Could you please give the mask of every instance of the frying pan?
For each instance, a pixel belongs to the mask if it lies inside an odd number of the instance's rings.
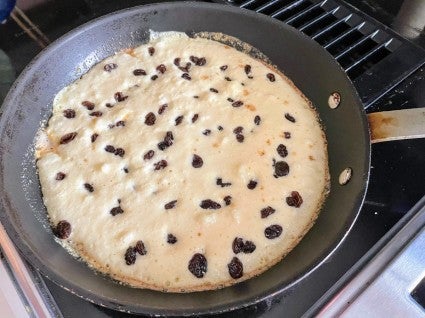
[[[370,139],[367,121],[362,105],[353,86],[341,68],[324,49],[295,29],[265,16],[228,6],[202,3],[180,2],[137,7],[110,14],[79,27],[56,41],[35,58],[16,81],[4,102],[4,110],[0,124],[0,184],[2,211],[0,219],[9,236],[24,257],[48,278],[75,294],[102,306],[134,313],[182,315],[223,312],[250,305],[283,292],[304,278],[323,262],[329,258],[345,237],[355,220],[363,200],[368,181],[370,162]],[[220,32],[233,36],[258,48],[301,89],[317,108],[327,135],[331,181],[331,192],[316,223],[297,247],[282,261],[260,276],[222,290],[183,294],[169,294],[123,286],[102,275],[96,274],[83,263],[75,259],[54,241],[46,216],[33,157],[33,141],[40,124],[50,117],[53,97],[60,89],[77,79],[99,61],[121,49],[136,46],[148,40],[150,29],[157,31],[180,31],[190,33],[203,31]],[[334,92],[338,92],[342,100],[337,108],[329,108],[329,97]],[[338,177],[348,166],[351,170],[351,179],[345,185],[341,185]]]

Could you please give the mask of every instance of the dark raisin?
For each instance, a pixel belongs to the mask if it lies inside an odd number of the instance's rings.
[[[231,204],[231,201],[232,197],[228,195],[229,196],[225,196],[224,199],[223,199],[226,205],[227,206]]]
[[[275,224],[268,227],[264,230],[265,237],[269,239],[273,239],[278,237],[280,236],[282,232],[282,227],[279,225]]]
[[[195,123],[199,117],[199,114],[194,114],[191,120],[193,124],[194,123]]]
[[[222,206],[218,203],[209,199],[207,199],[202,201],[201,200],[200,207],[203,209],[220,209],[221,207]]]
[[[216,128],[220,131],[223,131],[224,128],[220,125]]]
[[[188,73],[184,73],[180,76],[183,78],[187,80],[191,80],[191,78]]]
[[[114,105],[110,103],[106,103],[105,105],[107,108],[111,108],[115,106]]]
[[[90,192],[94,192],[94,188],[91,184],[87,183],[85,183],[84,186],[86,190]]]
[[[214,88],[210,88],[210,91],[214,93],[218,93],[218,90]]]
[[[118,207],[115,207],[110,210],[110,214],[113,216],[117,216],[115,215],[120,214],[124,213],[124,211],[120,206],[116,206]]]
[[[239,100],[232,103],[233,108],[234,107],[239,107],[243,105],[243,102]]]
[[[121,148],[116,148],[115,152],[113,153],[116,155],[122,157],[125,155],[125,150]]]
[[[118,65],[114,63],[111,63],[104,65],[104,70],[108,72],[110,72],[118,67]]]
[[[261,121],[261,117],[258,115],[257,114],[254,118],[254,122],[256,125],[260,125]]]
[[[227,98],[228,101],[232,103],[235,101],[233,99],[229,97],[230,98]]]
[[[195,168],[199,168],[203,166],[203,159],[198,155],[194,154],[192,160],[192,166]]]
[[[177,126],[182,123],[184,117],[185,116],[181,115],[177,117],[176,116],[175,122],[175,126]]]
[[[170,146],[167,142],[163,141],[159,142],[157,145],[159,150],[160,149],[162,151],[163,151],[169,147]]]
[[[184,72],[188,73],[190,70],[192,64],[189,62],[184,66],[179,66],[178,68],[183,72]]]
[[[256,188],[257,184],[257,181],[251,180],[250,180],[247,186],[247,188],[251,190]]]
[[[180,66],[180,63],[181,59],[179,58],[175,58],[173,62],[175,64],[173,65]]]
[[[125,256],[125,261],[127,265],[133,265],[135,263],[136,259],[136,252],[135,248],[134,248],[130,246],[126,251]]]
[[[243,127],[241,126],[237,126],[239,127],[234,128],[233,133],[236,134],[241,134],[243,130]]]
[[[275,82],[275,78],[274,74],[270,73],[267,73],[266,77],[271,81],[269,82]]]
[[[72,133],[68,133],[64,135],[60,138],[60,144],[66,144],[72,141],[77,136],[77,132],[70,132]]]
[[[299,208],[303,202],[303,200],[300,194],[296,191],[292,191],[290,196],[286,197],[286,202],[289,206],[293,206],[294,207]]]
[[[154,156],[155,152],[152,150],[150,150],[146,152],[143,157],[144,160],[149,160]]]
[[[100,111],[96,111],[91,113],[88,115],[95,117],[100,117],[104,114]]]
[[[198,95],[194,95],[193,98],[198,99],[200,97]]]
[[[175,237],[174,235],[170,233],[170,234],[167,235],[167,243],[171,244],[175,244],[177,241],[176,235]]]
[[[236,257],[233,257],[231,261],[227,266],[228,266],[228,270],[230,275],[233,279],[238,279],[242,277],[243,275],[243,265],[241,261]]]
[[[99,135],[96,133],[95,133],[91,135],[91,142],[94,143],[95,142]]]
[[[203,57],[199,58],[195,56],[190,56],[190,60],[196,65],[198,66],[202,66],[206,64],[206,59]]]
[[[227,187],[232,185],[232,183],[228,182],[223,183],[222,178],[217,178],[216,180],[216,184],[222,187]]]
[[[241,86],[245,86],[245,82],[244,84],[242,81]]]
[[[256,245],[251,241],[246,241],[244,244],[242,251],[242,252],[246,254],[250,253],[253,253],[255,251],[256,247]]]
[[[288,113],[285,113],[285,118],[289,121],[293,123],[297,122],[296,121],[294,117]]]
[[[70,223],[64,220],[60,220],[62,221],[59,221],[55,228],[53,230],[53,234],[57,237],[61,239],[66,239],[70,236],[72,228]]]
[[[169,202],[164,205],[164,207],[166,210],[171,209],[173,209],[175,206],[177,202],[177,200],[173,200]]]
[[[160,170],[165,168],[166,166],[167,168],[168,162],[165,160],[161,160],[155,163],[154,164],[154,170]]]
[[[228,81],[232,81],[231,78],[226,76],[225,79]]]
[[[147,75],[146,71],[142,69],[137,69],[133,70],[133,75],[138,76],[142,76],[143,74],[143,76]]]
[[[275,162],[274,167],[275,168],[274,175],[276,177],[280,177],[285,176],[289,174],[289,165],[284,161],[277,161],[279,162]]]
[[[237,133],[236,138],[239,143],[242,143],[244,140],[244,135],[240,134],[238,134]]]
[[[211,134],[211,130],[209,129],[205,129],[202,133],[206,136],[207,136]]]
[[[220,70],[224,71],[229,67],[226,65],[224,65],[220,67]]]
[[[139,240],[140,241],[137,241],[136,245],[134,249],[135,249],[135,251],[141,255],[145,255],[147,254],[147,250],[146,249],[143,241]]]
[[[164,112],[168,106],[167,102],[166,104],[161,105],[158,110],[158,114],[163,114]]]
[[[154,81],[158,78],[158,75],[153,75],[152,77],[151,75],[151,80]]]
[[[71,109],[67,109],[63,111],[64,117],[69,118],[67,119],[75,118],[76,115],[75,110]]]
[[[126,167],[124,167],[123,170],[125,173],[129,173],[129,169]]]
[[[56,175],[55,179],[59,181],[63,180],[66,176],[66,174],[62,172],[58,172]]]
[[[200,278],[204,277],[204,276],[207,271],[207,260],[204,255],[199,253],[195,253],[188,263],[188,269],[195,277]]]
[[[116,123],[117,128],[118,127],[120,126],[123,127],[125,126],[125,121],[121,121],[123,120],[119,121]]]
[[[164,74],[166,70],[166,66],[163,64],[161,64],[157,66],[156,69],[156,70],[162,74]]]
[[[173,141],[174,139],[173,135],[171,131],[167,131],[169,132],[166,132],[166,136],[165,136],[163,141],[159,143],[158,144],[158,148],[163,151],[164,150],[172,145],[173,145]]]
[[[114,97],[117,102],[121,102],[127,99],[128,97],[129,96],[125,96],[122,92],[116,92],[114,95]]]
[[[261,218],[266,218],[270,215],[274,213],[275,213],[276,210],[273,208],[269,206],[267,207],[262,209],[261,212]]]
[[[277,148],[276,149],[277,153],[282,157],[284,158],[285,157],[289,154],[288,153],[286,146],[282,145],[284,144],[279,144]]]
[[[244,243],[242,238],[236,237],[233,241],[232,245],[232,249],[235,254],[241,253],[244,246]]]
[[[81,104],[89,110],[93,110],[95,106],[95,104],[89,101],[83,101]]]
[[[113,124],[109,124],[108,127],[110,129],[112,129],[116,126]]]
[[[149,55],[152,56],[153,56],[153,55],[155,52],[155,48],[153,47],[149,47],[148,50]]]
[[[253,76],[250,75],[246,76],[250,79],[253,79]],[[244,85],[243,84],[243,86],[244,86]]]
[[[114,146],[110,145],[106,145],[108,146],[105,146],[104,150],[107,152],[111,153],[115,153],[115,149],[116,150]]]
[[[251,73],[251,65],[245,65],[244,70],[247,75]]]
[[[284,132],[284,135],[286,139],[290,139],[291,137],[291,133],[289,132]]]
[[[149,126],[151,126],[155,124],[156,118],[155,114],[153,112],[149,112],[145,117],[145,124]]]

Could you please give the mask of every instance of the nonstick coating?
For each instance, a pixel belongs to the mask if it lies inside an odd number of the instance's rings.
[[[53,281],[79,296],[102,306],[136,313],[182,315],[227,311],[254,303],[288,289],[306,276],[331,255],[341,242],[353,224],[362,203],[368,180],[370,159],[370,144],[366,118],[360,101],[351,83],[341,68],[323,48],[293,28],[271,18],[245,10],[221,5],[201,3],[180,2],[136,7],[108,15],[81,26],[58,40],[37,56],[23,72],[12,88],[4,103],[4,112],[1,119],[0,144],[0,187],[3,210],[0,214],[0,219],[11,238],[28,261]],[[53,97],[59,90],[78,78],[97,62],[121,49],[138,45],[147,41],[149,28],[156,31],[183,31],[188,33],[204,31],[220,32],[233,36],[258,48],[294,82],[316,106],[325,127],[328,143],[331,183],[331,192],[315,225],[297,247],[281,262],[260,276],[222,290],[184,294],[171,294],[130,288],[119,284],[101,275],[97,275],[83,263],[74,259],[55,241],[49,228],[42,199],[32,153],[34,137],[42,121],[50,117]],[[338,175],[346,167],[353,168],[353,176],[350,182],[343,187],[338,184]],[[335,91],[340,92],[342,99],[341,105],[332,111],[327,104],[329,95]]]

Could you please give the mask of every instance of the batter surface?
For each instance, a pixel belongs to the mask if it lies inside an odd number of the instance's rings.
[[[94,66],[87,74],[58,93],[53,104],[53,114],[39,139],[36,155],[42,192],[54,233],[63,246],[80,257],[95,269],[131,286],[174,292],[183,292],[220,288],[258,275],[277,262],[291,250],[314,223],[327,192],[328,172],[326,141],[316,114],[308,101],[293,84],[273,68],[231,47],[215,41],[176,34],[157,38],[144,45],[117,53]]]

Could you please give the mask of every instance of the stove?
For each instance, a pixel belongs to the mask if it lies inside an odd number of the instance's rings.
[[[383,0],[244,0],[215,0],[223,4],[237,6],[271,16],[300,30],[324,47],[341,65],[353,82],[358,91],[367,112],[371,112],[424,107],[425,93],[425,34],[423,30],[425,23],[425,6],[422,0],[387,1]],[[364,205],[355,224],[339,250],[307,278],[295,285],[286,293],[258,305],[219,315],[225,317],[271,317],[313,315],[311,308],[323,306],[320,299],[361,259],[370,254],[377,242],[391,235],[404,221],[407,213],[425,193],[425,170],[423,166],[425,155],[425,139],[412,139],[373,144],[370,182]],[[97,0],[18,0],[10,18],[0,26],[0,101],[4,98],[13,81],[36,54],[52,41],[74,28],[92,19],[123,8],[160,1],[123,0],[119,1]],[[39,290],[52,316],[77,317],[83,312],[89,317],[131,317],[131,315],[99,307],[79,298],[44,278],[27,263],[26,266],[35,286]],[[424,290],[421,284],[415,290]]]

